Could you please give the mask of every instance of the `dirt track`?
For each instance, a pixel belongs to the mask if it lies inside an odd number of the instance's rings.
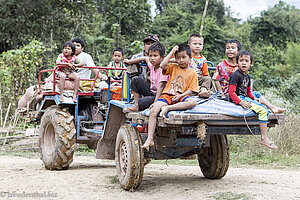
[[[115,177],[116,172],[114,161],[104,160],[98,160],[93,157],[87,156],[75,156],[69,170],[65,171],[49,171],[44,168],[40,159],[34,159],[12,156],[0,156],[0,199],[49,199],[49,197],[42,198],[46,195],[52,195],[52,199],[128,199],[132,200],[137,199],[213,199],[218,196],[224,196],[228,195],[232,197],[240,196],[240,199],[300,199],[300,171],[252,169],[246,168],[229,168],[227,174],[223,179],[217,180],[209,180],[204,178],[198,166],[187,166],[150,164],[146,166],[142,185],[134,192],[130,192],[120,189]]]

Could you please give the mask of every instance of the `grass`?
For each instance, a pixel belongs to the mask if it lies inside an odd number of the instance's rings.
[[[105,188],[112,189],[118,188],[120,187],[116,184],[118,184],[118,180],[117,176],[110,176],[106,177],[109,178],[109,184],[105,186]]]
[[[300,155],[287,156],[281,155],[262,155],[258,157],[252,156],[246,153],[232,153],[231,151],[230,156],[230,167],[251,167],[260,168],[260,167],[272,169],[300,169]],[[172,159],[168,160],[153,160],[149,163],[154,164],[158,164],[177,165],[194,166],[198,166],[198,161],[197,159],[189,160],[175,159]]]
[[[286,117],[285,124],[268,130],[268,136],[280,147],[276,150],[271,150],[259,144],[260,136],[245,135],[243,136],[228,136],[228,140],[230,145],[230,167],[240,167],[245,166],[281,169],[300,169],[300,151],[299,153],[300,145],[300,115],[290,115]],[[187,165],[198,165],[197,159],[188,160],[176,159],[169,160],[152,160],[150,164]],[[20,156],[30,158],[39,158],[39,151],[0,151],[0,155],[7,155]],[[75,155],[78,156],[95,156],[97,150],[90,149],[85,145],[78,145]]]
[[[241,193],[241,194],[230,192],[221,192],[223,193],[218,193],[212,196],[209,197],[216,200],[249,200],[253,199],[249,194]]]
[[[28,158],[39,158],[40,156],[40,155],[39,151],[29,150],[27,151],[0,151],[0,156],[4,155],[15,156],[23,157]]]

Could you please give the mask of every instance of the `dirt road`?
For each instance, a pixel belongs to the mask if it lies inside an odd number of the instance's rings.
[[[220,196],[223,199],[280,199],[284,200],[289,199],[300,199],[300,171],[280,170],[273,170],[242,168],[229,168],[227,174],[223,179],[217,180],[209,180],[204,178],[198,166],[186,166],[150,164],[146,166],[142,185],[134,192],[130,192],[120,189],[115,177],[116,172],[114,161],[104,160],[98,160],[93,157],[87,156],[76,156],[68,171],[49,171],[44,168],[41,160],[36,158],[32,159],[22,157],[10,156],[0,156],[0,199],[97,199],[101,200],[112,199],[128,199],[132,200],[139,199],[186,199],[215,199]]]

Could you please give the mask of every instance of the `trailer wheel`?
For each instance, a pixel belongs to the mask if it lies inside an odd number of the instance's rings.
[[[225,176],[229,166],[229,147],[227,137],[226,135],[211,135],[210,138],[210,147],[203,147],[198,154],[198,159],[199,165],[204,176],[209,179],[219,179]]]
[[[117,174],[120,186],[125,190],[129,190],[138,188],[142,181],[144,169],[144,159],[143,152],[141,146],[141,140],[140,135],[137,129],[131,125],[127,124],[121,126],[118,132],[116,143],[115,155],[116,163]]]
[[[44,163],[45,167],[50,170],[56,169],[59,170],[63,169],[67,169],[73,160],[73,155],[75,148],[75,139],[76,131],[74,123],[74,117],[68,112],[66,110],[56,106],[51,106],[46,110],[41,119],[40,131],[39,136],[39,146],[41,155],[41,159]]]

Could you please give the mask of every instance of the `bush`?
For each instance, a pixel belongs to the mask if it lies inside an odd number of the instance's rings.
[[[286,117],[284,125],[278,125],[272,128],[268,128],[268,136],[279,148],[275,150],[271,150],[260,144],[259,145],[260,137],[259,135],[254,136],[252,135],[246,135],[235,136],[237,135],[228,136],[229,141],[232,160],[234,165],[247,164],[264,165],[269,164],[273,165],[297,167],[299,162],[300,154],[299,150],[300,148],[300,134],[299,136],[300,128],[300,115],[292,114]]]
[[[12,104],[12,111],[16,107],[17,101],[19,96],[25,93],[25,90],[30,86],[38,83],[38,73],[42,68],[46,50],[45,46],[39,41],[34,40],[28,44],[18,49],[8,51],[3,53],[0,57],[0,71],[2,103],[4,108],[8,107],[9,102],[13,103]]]

